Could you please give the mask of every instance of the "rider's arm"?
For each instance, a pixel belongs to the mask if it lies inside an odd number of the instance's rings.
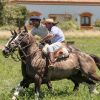
[[[41,40],[44,41],[49,40],[54,37],[54,35],[49,33],[48,32],[47,36],[46,36]]]

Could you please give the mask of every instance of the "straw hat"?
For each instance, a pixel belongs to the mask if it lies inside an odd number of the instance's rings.
[[[50,23],[57,24],[59,22],[55,22],[53,19],[49,18],[47,19],[45,19],[44,23]]]

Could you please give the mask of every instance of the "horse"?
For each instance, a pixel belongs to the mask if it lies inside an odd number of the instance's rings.
[[[89,78],[85,77],[85,82],[92,84],[94,84],[94,82],[88,79],[90,78],[97,81],[99,81],[99,78],[97,77],[92,76],[91,73],[88,75],[86,71],[85,73],[86,66],[85,68],[83,68],[84,65],[82,64],[86,63],[87,59],[85,58],[88,58],[90,60],[89,63],[91,62],[95,66],[95,64],[93,60],[90,56],[85,56],[84,58],[84,54],[79,53],[75,52],[70,54],[68,59],[66,60],[64,60],[56,62],[54,68],[50,68],[46,66],[48,66],[48,60],[46,59],[45,58],[42,54],[42,52],[38,47],[35,41],[35,38],[32,36],[28,34],[25,34],[25,31],[23,32],[17,36],[13,41],[12,39],[11,46],[12,47],[18,47],[20,50],[22,54],[23,52],[24,56],[21,58],[24,58],[24,61],[26,61],[25,67],[26,66],[28,67],[28,71],[27,73],[28,79],[29,79],[33,82],[34,80],[35,86],[35,92],[38,96],[40,90],[40,86],[43,81],[45,81],[44,77],[44,73],[47,67],[48,69],[48,77],[46,81],[48,82],[49,81],[59,79],[70,78],[70,79],[72,78],[74,82],[79,83],[71,76],[74,76],[78,74],[79,74],[79,70],[77,70],[77,68],[83,71],[82,73],[89,77]],[[93,71],[89,71],[89,72],[94,72],[93,75],[95,75],[95,68],[94,70],[92,66]],[[80,78],[81,76],[83,80],[83,78],[81,75]],[[17,42],[13,43],[15,41]],[[82,67],[80,67],[81,65]],[[87,67],[89,67],[88,65]]]
[[[17,55],[17,58],[18,60],[15,60],[15,58],[13,56],[14,51],[16,51],[16,50],[11,48],[10,46],[10,42],[11,43],[14,38],[15,40],[15,38],[18,34],[14,29],[14,33],[13,31],[11,31],[11,35],[12,35],[4,47],[6,48],[3,48],[2,52],[6,59],[7,58],[8,58],[10,54],[13,60],[14,59],[14,61],[18,61],[19,59],[20,62],[21,60],[21,69],[23,78],[20,82],[15,89],[14,95],[17,95],[16,94],[18,95],[20,91],[21,92],[23,89],[24,88],[28,88],[31,83],[35,83],[34,82],[31,78],[30,80],[30,76],[29,78],[27,74],[27,68],[25,60],[24,62],[25,57],[23,53],[20,49],[18,50],[20,57],[20,59]],[[48,89],[51,91],[52,90],[52,86],[51,82],[47,82],[44,84],[47,84]],[[11,99],[15,100],[16,99],[15,96],[12,96],[14,97]]]

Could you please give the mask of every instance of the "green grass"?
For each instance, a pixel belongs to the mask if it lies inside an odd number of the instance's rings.
[[[48,90],[46,85],[42,85],[41,88],[41,99],[44,100],[100,100],[100,95],[98,95],[90,94],[86,85],[82,84],[81,83],[79,91],[75,93],[72,91],[73,89],[74,84],[69,80],[59,80],[61,81],[56,81],[52,82],[55,94],[50,93]],[[20,62],[16,62],[9,58],[8,59],[4,58],[0,49],[0,100],[11,100],[11,96],[12,96],[11,92],[14,87],[19,83],[22,78],[20,64]],[[74,46],[80,48],[80,50],[84,51],[85,52],[95,54],[99,56],[100,56],[100,37],[93,37],[89,38],[83,37],[68,37],[67,36],[66,41],[75,41],[75,42]],[[34,100],[34,84],[31,84],[29,88],[27,89],[19,96],[19,100]],[[6,42],[7,41],[1,40],[0,39],[0,44],[5,44]],[[100,91],[100,86],[96,88],[98,89],[99,93]],[[98,73],[99,74],[100,74],[99,70]]]

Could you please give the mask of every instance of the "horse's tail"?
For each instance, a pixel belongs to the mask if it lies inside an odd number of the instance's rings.
[[[90,55],[94,60],[99,70],[100,70],[100,57],[97,56],[93,54],[90,54]]]

